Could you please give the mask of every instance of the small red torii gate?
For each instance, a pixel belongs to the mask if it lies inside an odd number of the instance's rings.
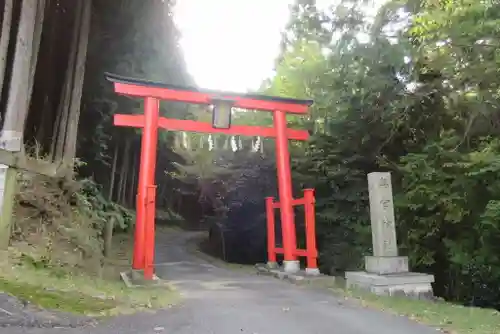
[[[317,270],[316,261],[317,253],[315,243],[314,226],[306,229],[308,243],[307,250],[297,250],[296,234],[293,207],[299,200],[293,199],[288,140],[306,140],[310,137],[308,131],[291,129],[287,127],[286,113],[306,114],[313,101],[255,95],[202,90],[119,76],[114,74],[106,73],[106,79],[114,83],[114,90],[117,94],[144,99],[144,115],[114,114],[114,125],[139,128],[143,128],[141,148],[138,193],[136,203],[137,207],[132,268],[136,270],[144,270],[145,279],[152,280],[154,272],[155,221],[155,200],[156,194],[155,175],[158,127],[170,131],[182,131],[251,136],[272,137],[276,138],[276,155],[279,195],[279,204],[274,204],[274,208],[280,208],[283,249],[277,248],[274,244],[274,232],[270,232],[274,225],[274,213],[272,218],[268,215],[268,239],[269,262],[276,262],[275,253],[284,254],[284,271],[295,272],[299,270],[298,256],[308,256],[308,269]],[[159,104],[161,100],[218,106],[219,103],[230,103],[230,107],[268,111],[273,112],[274,127],[230,125],[230,108],[229,115],[218,115],[217,107],[214,111],[214,124],[190,120],[171,119],[159,116]],[[303,199],[306,206],[306,221],[313,211],[314,196],[311,190]],[[216,117],[229,117],[228,122],[224,128],[215,127]],[[268,203],[273,201],[269,198]]]

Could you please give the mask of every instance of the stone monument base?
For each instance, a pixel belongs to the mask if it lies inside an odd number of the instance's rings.
[[[409,272],[408,257],[404,256],[383,256],[385,257],[377,256],[365,256],[365,268],[366,272],[371,273],[382,275],[391,274],[401,273],[405,273]]]
[[[401,296],[416,299],[433,299],[433,293],[432,284],[434,281],[434,276],[432,275],[410,272],[405,273],[387,274],[382,275],[373,273],[361,272],[346,272],[345,276],[347,288],[357,288],[368,291],[377,295],[396,296]]]

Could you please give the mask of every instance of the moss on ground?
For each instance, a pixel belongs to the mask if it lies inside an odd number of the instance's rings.
[[[117,234],[113,241],[114,246],[112,254],[107,260],[100,275],[91,275],[83,273],[70,273],[62,271],[58,268],[42,268],[20,263],[16,259],[3,258],[0,264],[0,290],[44,308],[94,316],[109,316],[119,314],[133,313],[137,311],[167,307],[179,302],[179,295],[173,287],[156,287],[136,289],[127,288],[121,280],[119,273],[130,268],[130,262],[132,246],[132,239],[130,234]]]
[[[97,186],[88,180],[74,181],[61,184],[60,180],[29,173],[20,173],[18,182],[19,187],[14,208],[14,218],[9,250],[0,252],[0,292],[4,292],[44,308],[95,316],[102,316],[133,312],[138,310],[165,307],[178,301],[178,295],[174,289],[167,286],[138,289],[128,289],[122,281],[119,272],[129,270],[131,266],[133,243],[131,234],[122,233],[114,235],[111,253],[106,259],[103,255],[103,241],[101,237],[102,228],[111,213],[122,217],[134,215],[124,208],[117,210],[118,206],[103,199]],[[164,219],[178,218],[169,213]],[[116,229],[120,231],[126,230],[126,225]]]
[[[58,291],[50,291],[39,286],[23,283],[9,281],[5,279],[0,279],[0,290],[6,293],[16,297],[21,300],[29,302],[45,309],[51,309],[78,314],[99,314],[115,308],[117,306],[115,302],[111,300],[104,300],[76,292]]]
[[[495,310],[472,307],[467,307],[442,301],[435,302],[422,300],[414,300],[398,297],[378,296],[360,291],[337,289],[334,292],[339,293],[348,298],[352,298],[360,302],[363,306],[377,309],[399,315],[405,316],[415,321],[441,329],[443,332],[451,334],[485,334],[500,333],[500,312]]]

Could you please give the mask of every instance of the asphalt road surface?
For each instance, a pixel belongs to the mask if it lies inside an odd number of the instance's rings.
[[[328,293],[301,287],[269,277],[247,274],[213,266],[187,252],[184,247],[186,241],[193,233],[178,232],[171,234],[158,236],[157,245],[157,275],[173,282],[184,297],[181,304],[172,308],[151,313],[144,313],[114,318],[110,321],[93,326],[74,328],[51,329],[14,327],[8,328],[0,328],[0,333],[18,334],[22,333],[39,334],[76,333],[109,334],[142,334],[157,333],[180,334],[235,334],[239,333],[258,334],[425,334],[437,333],[436,329],[417,324],[404,318],[360,307]]]

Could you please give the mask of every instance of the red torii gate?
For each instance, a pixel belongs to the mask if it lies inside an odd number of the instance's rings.
[[[276,155],[282,232],[283,238],[284,271],[295,272],[300,270],[296,255],[314,257],[314,261],[308,261],[308,269],[317,270],[315,242],[313,248],[308,247],[308,251],[298,251],[296,247],[296,236],[293,207],[297,200],[293,200],[288,140],[307,140],[309,136],[307,131],[287,128],[286,113],[306,114],[313,101],[273,97],[259,95],[222,92],[175,86],[161,83],[119,76],[114,74],[106,73],[107,80],[113,82],[115,93],[144,99],[144,115],[134,115],[118,114],[114,115],[114,125],[143,128],[137,200],[137,210],[132,268],[136,270],[144,270],[144,277],[148,280],[153,279],[154,269],[155,219],[155,205],[156,187],[154,178],[156,161],[158,128],[173,131],[183,131],[266,137],[276,137]],[[172,119],[159,116],[159,100],[165,100],[195,104],[214,105],[213,124],[189,120]],[[230,125],[230,112],[232,107],[274,112],[274,127],[246,126]],[[276,248],[269,243],[269,261],[275,261]],[[221,114],[216,106],[229,106],[226,110],[226,114]],[[216,127],[216,123],[221,121],[221,117],[227,119],[225,125]],[[314,235],[308,236],[306,240],[316,240]],[[305,231],[309,234],[314,233],[314,229]]]

